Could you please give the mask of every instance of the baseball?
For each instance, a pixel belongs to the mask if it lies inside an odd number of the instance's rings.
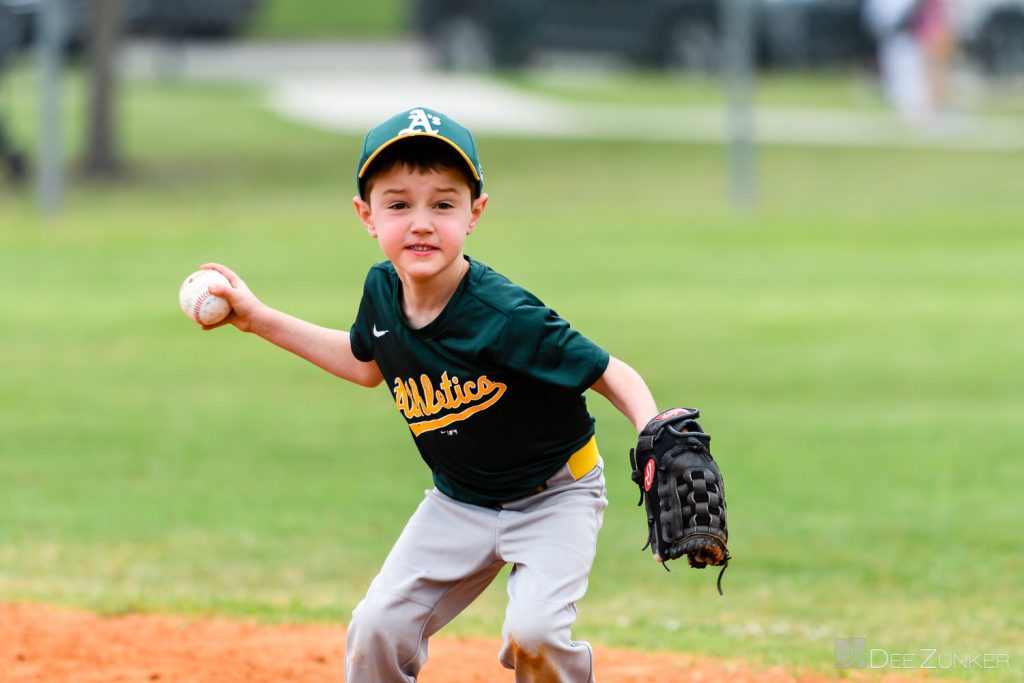
[[[179,302],[184,313],[193,320],[200,324],[211,325],[221,321],[230,313],[231,307],[227,300],[223,298],[210,293],[208,286],[213,283],[229,285],[227,278],[217,271],[211,270],[201,270],[188,276],[181,286],[179,292]]]

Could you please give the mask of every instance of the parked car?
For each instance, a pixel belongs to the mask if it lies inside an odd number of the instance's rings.
[[[262,0],[173,0],[127,0],[125,11],[126,26],[131,33],[155,35],[174,35],[204,37],[226,37],[238,34],[244,29],[260,7]]]
[[[15,183],[24,180],[26,173],[25,158],[24,154],[11,138],[8,128],[8,103],[5,98],[0,98],[0,165],[3,169],[8,180]],[[12,8],[0,3],[0,88],[3,88],[3,80],[11,59],[16,55],[18,49],[20,25],[18,21],[19,17]]]
[[[972,58],[985,72],[996,75],[1003,75],[1024,73],[1024,0],[957,0],[954,10],[958,40],[968,57]]]
[[[2,11],[0,15],[0,24],[7,25],[2,31],[9,36],[14,35],[17,46],[24,46],[30,42],[33,28],[34,16],[37,10],[39,0],[0,0],[0,7]]]
[[[262,4],[262,0],[122,0],[124,29],[127,34],[178,37],[226,37],[239,33],[253,17]],[[0,6],[8,11],[0,17],[0,23],[13,24],[13,28],[0,28],[0,34],[6,32],[15,34],[19,47],[25,48],[35,40],[43,0],[0,0]],[[86,44],[88,37],[88,25],[90,0],[63,0],[62,41],[68,52],[80,51]]]
[[[16,49],[19,43],[20,26],[18,22],[18,18],[13,10],[0,3],[0,72],[2,72],[6,60]]]
[[[707,72],[718,70],[723,62],[723,11],[726,0],[412,0],[413,26],[433,49],[441,66],[454,69],[521,66],[537,52],[546,49],[611,53],[641,65],[655,65]],[[865,63],[873,60],[875,45],[862,20],[863,0],[751,0],[754,10],[756,59],[762,67],[790,66],[803,67]],[[948,0],[954,21],[953,28],[959,46],[983,71],[995,74],[1024,73],[1024,0]]]
[[[447,68],[467,68],[493,65],[507,67],[525,64],[537,50],[550,49],[612,53],[641,65],[658,65],[701,71],[716,71],[723,62],[723,0],[497,0],[413,0],[413,21],[416,29],[435,50],[440,64]],[[860,20],[860,0],[752,0],[755,18],[755,50],[759,64],[811,66],[844,63],[869,58],[874,46]]]
[[[875,43],[861,20],[862,0],[754,0],[758,13],[758,48],[764,62],[773,65],[816,66],[867,62],[874,57]]]

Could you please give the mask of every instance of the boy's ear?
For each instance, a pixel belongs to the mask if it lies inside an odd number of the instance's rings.
[[[372,220],[372,212],[369,203],[357,195],[353,199],[353,203],[357,214],[367,230],[370,236],[376,238],[377,234],[375,227]]]
[[[488,194],[482,194],[477,199],[473,200],[471,210],[471,219],[468,225],[467,235],[472,233],[481,217],[483,212],[486,207],[488,200]]]

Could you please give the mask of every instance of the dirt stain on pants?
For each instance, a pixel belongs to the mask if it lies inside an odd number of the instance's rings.
[[[509,643],[514,656],[516,679],[517,683],[562,683],[563,679],[553,665],[547,658],[542,648],[535,652],[528,650],[514,640]]]

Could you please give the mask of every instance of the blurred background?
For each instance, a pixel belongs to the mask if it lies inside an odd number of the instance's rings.
[[[0,552],[0,601],[38,601],[116,613],[143,611],[228,615],[271,621],[346,621],[430,479],[384,387],[366,393],[232,329],[203,334],[177,310],[176,287],[201,264],[215,259],[236,269],[268,304],[324,325],[346,329],[354,318],[366,269],[382,255],[351,212],[356,160],[365,129],[405,107],[434,106],[469,126],[478,138],[491,204],[466,251],[536,293],[580,330],[644,374],[661,406],[698,405],[729,486],[733,561],[720,598],[708,572],[663,572],[650,561],[626,454],[634,436],[625,420],[597,396],[591,397],[612,500],[577,634],[600,644],[712,654],[836,674],[834,639],[858,637],[885,651],[1010,655],[1010,670],[951,665],[928,676],[984,681],[1021,680],[1024,652],[1021,537],[1011,521],[1024,513],[1022,292],[1024,119],[1024,0],[517,0],[203,0],[0,0]],[[499,581],[447,633],[498,636],[505,600]]]

